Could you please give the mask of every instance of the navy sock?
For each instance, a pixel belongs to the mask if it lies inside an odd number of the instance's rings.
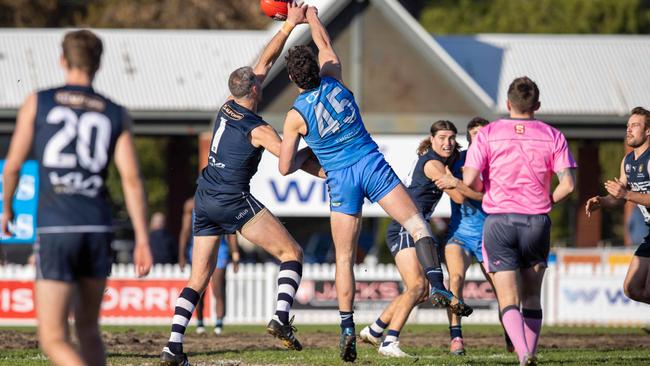
[[[386,346],[390,344],[391,343],[398,341],[400,333],[400,331],[389,329],[383,343],[382,342],[382,346]]]
[[[179,354],[183,353],[183,339],[185,331],[196,305],[199,301],[200,296],[198,292],[190,288],[184,288],[176,301],[174,314],[170,338],[167,347],[175,354]]]
[[[458,326],[451,326],[449,327],[450,333],[450,337],[453,341],[454,338],[461,337],[462,339],[462,326],[460,325],[456,325]]]
[[[427,267],[429,268],[425,268],[425,273],[427,278],[431,284],[433,286],[437,288],[444,288],[443,281],[443,273],[441,268],[440,267],[434,268],[436,267]]]
[[[384,331],[388,325],[379,318],[374,322],[376,323],[371,324],[369,327],[370,334],[374,337],[378,338],[382,337]]]
[[[221,318],[217,318],[215,326],[218,328],[224,327],[223,326],[223,319]]]
[[[355,326],[354,320],[353,317],[353,311],[348,312],[344,311],[339,311],[341,319],[341,322],[340,327],[343,328],[354,328]]]
[[[275,314],[281,323],[285,325],[289,323],[289,312],[294,300],[294,297],[301,281],[302,271],[302,263],[295,261],[288,261],[280,263],[280,268],[278,276],[278,291],[276,305],[276,310]]]

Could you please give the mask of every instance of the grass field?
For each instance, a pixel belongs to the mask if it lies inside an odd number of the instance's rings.
[[[293,352],[280,349],[278,341],[265,334],[263,326],[226,326],[223,336],[218,337],[208,333],[200,336],[195,334],[192,326],[188,330],[185,349],[192,365],[343,365],[338,356],[338,326],[323,326],[299,326],[298,336],[305,348],[302,352]],[[650,365],[650,335],[644,330],[633,328],[563,327],[546,327],[542,336],[539,360],[541,365]],[[401,338],[402,349],[418,357],[413,359],[389,359],[379,356],[373,347],[363,344],[358,347],[359,354],[356,364],[363,365],[517,365],[516,356],[505,352],[500,326],[465,326],[463,330],[466,343],[467,356],[449,356],[447,330],[445,326],[410,325],[406,327]],[[159,353],[168,336],[168,327],[104,327],[104,339],[107,345],[109,365],[157,365]],[[37,348],[34,328],[0,328],[0,365],[48,365],[47,361]]]

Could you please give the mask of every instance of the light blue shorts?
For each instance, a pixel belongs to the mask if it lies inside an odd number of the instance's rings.
[[[226,239],[225,240],[226,235],[222,235],[222,237],[220,245],[218,251],[218,255],[216,265],[216,269],[225,269],[227,266],[230,260],[229,246],[228,245]]]
[[[459,245],[466,253],[475,258],[476,262],[483,263],[482,246],[482,237],[474,235],[467,235],[458,229],[451,238],[447,241],[447,245]]]
[[[367,155],[354,164],[348,167],[327,172],[327,183],[330,199],[330,210],[334,212],[339,212],[351,215],[358,214],[362,209],[364,198],[368,198],[372,202],[377,202],[401,183],[401,182],[395,173],[378,150]]]

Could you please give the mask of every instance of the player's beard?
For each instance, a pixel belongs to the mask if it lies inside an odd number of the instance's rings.
[[[637,148],[643,145],[646,141],[646,139],[643,139],[639,138],[638,140],[634,138],[628,138],[627,141],[628,146],[629,146],[632,148]]]

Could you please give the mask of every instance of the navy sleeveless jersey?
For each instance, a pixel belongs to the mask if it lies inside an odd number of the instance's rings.
[[[366,130],[353,95],[342,83],[331,77],[322,77],[319,87],[302,92],[295,100],[293,108],[300,113],[307,126],[307,132],[304,138],[306,143],[313,151],[325,172],[349,167],[371,152],[379,149],[377,145]]]
[[[646,194],[650,194],[650,176],[648,172],[648,164],[650,157],[650,147],[637,159],[634,158],[634,152],[631,152],[625,156],[624,163],[624,169],[626,176],[629,189],[634,192],[638,192]],[[644,218],[645,223],[650,226],[650,207],[639,205],[638,206]]]
[[[34,129],[33,152],[39,163],[40,184],[38,214],[38,233],[79,232],[106,232],[112,230],[112,222],[105,184],[107,169],[115,148],[116,142],[123,130],[124,109],[88,87],[66,85],[62,87],[44,90],[37,93],[37,109]]]
[[[424,169],[425,164],[431,160],[436,160],[446,165],[448,163],[447,159],[440,156],[430,148],[425,154],[418,157],[413,166],[405,182],[407,190],[417,207],[424,217],[428,220],[433,212],[443,193],[425,174]]]
[[[207,189],[225,193],[249,192],[250,188],[250,180],[257,171],[264,148],[252,146],[249,137],[252,130],[267,123],[258,115],[232,100],[224,104],[217,115],[208,159],[208,164],[202,171],[198,181],[198,188]]]

